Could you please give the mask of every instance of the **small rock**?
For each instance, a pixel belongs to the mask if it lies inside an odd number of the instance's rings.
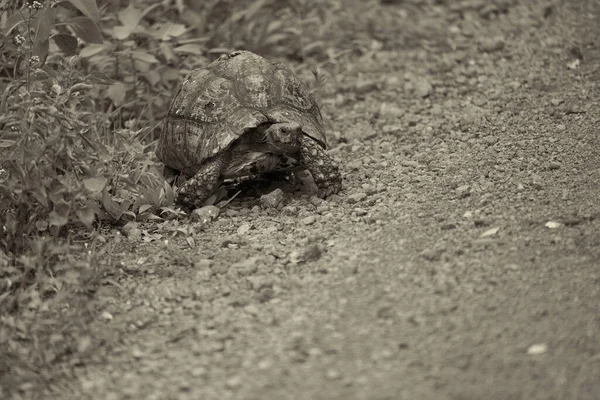
[[[488,237],[489,236],[493,236],[497,234],[499,230],[499,227],[495,227],[490,229],[489,229],[484,232],[480,235],[480,238]]]
[[[441,256],[445,250],[446,249],[440,248],[436,249],[430,248],[421,252],[421,255],[425,260],[430,261],[436,261],[440,260]]]
[[[390,306],[383,306],[377,310],[377,318],[384,319],[389,319],[393,318],[394,314],[394,309]]]
[[[377,89],[378,83],[378,82],[373,80],[369,80],[359,79],[356,83],[354,89],[357,94],[365,94],[374,90]]]
[[[239,275],[244,276],[251,275],[255,273],[258,269],[257,263],[258,259],[257,257],[252,257],[247,259],[237,262],[231,265],[231,270],[236,271]]]
[[[347,202],[350,204],[358,203],[358,202],[362,201],[367,198],[367,194],[363,192],[358,192],[360,193],[354,193],[347,196]]]
[[[316,221],[316,217],[313,215],[309,216],[308,216],[302,219],[301,222],[305,225],[311,225],[315,223]]]
[[[237,296],[231,300],[229,304],[234,307],[245,307],[251,304],[251,299],[247,297],[242,295]]]
[[[217,219],[218,215],[219,217],[220,209],[214,205],[210,205],[196,209],[190,214],[190,217],[193,222],[199,222],[204,224],[212,221]]]
[[[131,221],[130,221],[122,227],[122,231],[123,235],[124,235],[131,240],[137,240],[141,239],[142,232],[138,227],[138,226],[137,222]]]
[[[440,226],[441,230],[451,230],[456,228],[456,224],[452,223],[446,223]]]
[[[469,219],[473,218],[473,213],[471,211],[467,211],[463,214],[463,218]]]
[[[220,263],[218,264],[214,264],[211,266],[211,270],[213,274],[223,274],[227,273],[228,269],[229,269],[229,265],[224,263]]]
[[[539,355],[547,352],[547,345],[545,344],[534,344],[527,349],[527,354],[530,355]]]
[[[562,165],[558,162],[551,162],[548,164],[548,168],[551,170],[556,170],[560,168],[561,166]]]
[[[320,246],[316,244],[311,244],[302,249],[299,256],[299,260],[303,262],[310,262],[318,260],[321,257],[322,251]]]
[[[460,186],[455,189],[455,193],[459,198],[463,198],[469,196],[470,194],[470,186],[468,185],[464,185]]]
[[[245,223],[238,227],[237,232],[239,235],[243,235],[249,232],[251,228],[251,226],[249,223]]]
[[[327,379],[334,380],[340,379],[341,377],[341,376],[340,372],[335,369],[329,369],[326,371],[326,375]]]
[[[357,216],[362,216],[367,215],[368,211],[366,209],[360,208],[356,208],[355,207],[354,212]]]
[[[544,226],[550,229],[554,229],[559,228],[562,224],[559,222],[552,221],[548,221]]]
[[[388,86],[398,86],[400,83],[401,82],[399,77],[397,76],[390,76],[385,79],[385,84]]]
[[[415,92],[419,97],[424,98],[428,97],[432,92],[433,90],[431,83],[424,78],[420,78],[422,79],[418,79],[415,83]]]
[[[283,201],[284,195],[283,191],[278,188],[267,194],[261,196],[260,201],[261,205],[266,208],[275,208]]]
[[[480,40],[479,47],[480,51],[485,52],[493,52],[502,50],[505,46],[505,42],[503,38],[499,37],[493,38],[484,38]]]
[[[562,99],[558,98],[554,98],[550,100],[551,104],[555,106],[557,106],[563,103],[564,101]]]
[[[275,291],[271,288],[266,287],[260,290],[257,296],[257,300],[258,300],[262,303],[269,301],[275,297]]]
[[[112,314],[107,311],[103,311],[101,315],[101,318],[106,321],[112,321],[113,319],[113,318]]]
[[[379,114],[384,117],[390,117],[395,118],[400,117],[405,114],[405,110],[393,104],[387,103],[382,103],[379,109]]]
[[[282,208],[282,213],[287,216],[296,216],[298,213],[298,207],[296,207],[291,205],[287,205]]]
[[[382,131],[384,134],[388,134],[401,131],[402,130],[402,126],[400,125],[385,125],[382,127]]]
[[[209,259],[201,259],[194,262],[194,268],[201,270],[211,268],[214,263],[214,261]]]
[[[242,382],[241,378],[238,376],[234,376],[226,380],[225,384],[227,388],[231,389],[235,389],[241,386]]]

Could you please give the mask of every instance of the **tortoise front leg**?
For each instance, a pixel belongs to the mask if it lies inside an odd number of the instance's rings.
[[[222,181],[222,175],[226,167],[229,160],[227,152],[220,152],[220,153],[204,161],[199,170],[179,188],[177,200],[182,206],[193,209],[201,207],[204,203],[220,185]]]
[[[302,145],[300,153],[301,160],[311,174],[315,183],[318,188],[318,197],[324,198],[332,194],[338,193],[342,187],[342,178],[339,169],[332,159],[316,141],[306,136],[302,140]]]

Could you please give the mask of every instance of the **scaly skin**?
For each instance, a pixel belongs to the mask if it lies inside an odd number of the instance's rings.
[[[318,189],[317,197],[324,198],[340,191],[342,186],[342,178],[338,168],[331,158],[315,140],[303,135],[300,144],[295,140],[297,136],[294,131],[299,128],[294,124],[274,124],[272,128],[267,131],[266,141],[262,146],[266,144],[270,147],[259,149],[271,153],[267,150],[274,151],[274,154],[285,154],[286,148],[293,156],[294,152],[300,158],[299,162],[310,172]],[[234,147],[226,150],[205,161],[195,175],[181,185],[178,195],[178,201],[183,207],[191,209],[201,207],[222,182],[223,178],[231,163],[240,162],[235,158],[244,156],[245,152],[250,150],[255,142],[241,142],[242,149]],[[289,127],[290,135],[284,132]],[[270,171],[257,171],[257,173],[265,173]]]
[[[311,174],[315,183],[318,188],[318,197],[324,198],[332,194],[338,193],[342,187],[342,178],[339,169],[331,158],[319,144],[314,140],[305,136],[302,140],[302,146],[300,152],[301,162],[308,170]]]
[[[222,181],[222,175],[229,161],[229,150],[218,154],[205,161],[195,175],[186,181],[179,189],[177,201],[184,207],[194,209],[202,206],[214,191],[218,188]]]

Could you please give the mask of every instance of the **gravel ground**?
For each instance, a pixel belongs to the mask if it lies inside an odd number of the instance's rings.
[[[64,365],[70,377],[53,383],[47,398],[82,399],[600,399],[600,85],[600,4],[596,1],[508,1],[484,2],[471,0],[426,7],[388,5],[388,13],[396,13],[399,25],[371,44],[371,50],[337,67],[319,95],[331,136],[331,154],[344,171],[344,191],[324,201],[312,196],[307,182],[299,193],[283,182],[260,188],[258,196],[241,195],[221,210],[203,209],[192,224],[173,221],[128,227],[121,236],[108,234],[114,270],[96,296],[94,306],[103,310],[92,325],[93,341],[102,345]],[[182,234],[163,240],[178,228]]]

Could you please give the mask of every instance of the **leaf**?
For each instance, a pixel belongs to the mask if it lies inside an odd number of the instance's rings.
[[[287,39],[290,36],[286,33],[272,33],[274,34],[270,34],[264,42],[265,45],[271,45],[276,44]]]
[[[109,86],[107,93],[108,96],[116,106],[120,106],[124,102],[126,94],[126,89],[124,83],[118,82]]]
[[[119,204],[114,201],[108,191],[108,187],[105,187],[102,193],[102,204],[106,212],[117,221],[119,220],[122,214]]]
[[[76,211],[76,213],[79,219],[79,221],[83,223],[87,228],[91,229],[92,227],[93,222],[95,218],[95,214],[93,209],[89,207],[85,207]]]
[[[128,7],[118,12],[118,18],[124,27],[129,27],[134,28],[138,24],[141,19],[143,15],[141,11],[133,6],[134,5],[129,5]]]
[[[161,53],[168,63],[176,58],[172,48],[169,43],[163,42],[160,45]]]
[[[45,41],[49,39],[50,32],[53,26],[55,17],[56,9],[48,7],[43,9],[40,14],[36,19],[35,25],[35,36],[34,43],[39,43]]]
[[[24,14],[18,12],[7,18],[7,19],[2,29],[3,29],[5,35],[9,35],[12,29],[13,29],[22,23],[25,22],[25,18]]]
[[[154,63],[158,63],[158,59],[153,55],[147,52],[137,50],[132,52],[132,56],[135,60],[146,63],[150,63],[150,64]]]
[[[43,232],[41,231],[46,231],[48,227],[48,223],[47,221],[38,220],[35,224],[38,231]]]
[[[185,33],[187,29],[186,29],[185,25],[181,24],[170,23],[166,23],[159,29],[153,33],[153,36],[163,41],[167,41],[173,38],[178,37]]]
[[[72,18],[65,22],[74,32],[77,37],[88,43],[94,43],[99,44],[103,43],[103,39],[102,34],[96,23],[87,17],[82,16]]]
[[[55,226],[60,227],[65,226],[68,222],[68,218],[64,216],[59,214],[55,211],[51,211],[49,215],[49,221],[48,221],[50,226]]]
[[[160,202],[163,204],[169,206],[173,204],[175,199],[175,195],[174,191],[172,187],[169,183],[165,181],[164,184],[164,191],[165,189],[164,196],[164,202]]]
[[[2,139],[1,141],[0,139],[0,148],[8,148],[13,146],[18,142],[15,140],[6,140]]]
[[[150,204],[142,204],[139,208],[138,212],[139,214],[143,213],[148,210],[152,208],[154,206]]]
[[[203,49],[204,47],[197,44],[184,44],[186,45],[179,46],[173,49],[176,53],[188,53],[198,55],[202,55],[203,53]]]
[[[36,18],[35,29],[35,36],[33,50],[33,54],[43,60],[46,58],[49,48],[49,38],[50,32],[54,24],[56,9],[48,7],[42,10],[40,16]]]
[[[97,5],[96,0],[68,0],[74,6],[86,16],[90,19],[96,23],[99,23],[100,19],[99,11]]]
[[[94,193],[95,192],[101,192],[105,187],[107,183],[107,179],[103,177],[91,177],[93,178],[88,178],[83,180],[84,187],[89,191]]]
[[[80,56],[86,58],[91,57],[100,53],[105,50],[107,50],[110,45],[106,44],[92,44],[83,48],[80,52]]]
[[[72,56],[76,54],[77,46],[77,40],[74,36],[66,34],[60,34],[50,37],[56,44],[60,49],[60,50],[68,56]]]
[[[129,5],[128,7],[118,13],[118,17],[122,24],[122,26],[114,26],[112,36],[117,39],[122,40],[126,39],[133,31],[139,23],[143,15],[141,11],[133,6],[134,5]]]

